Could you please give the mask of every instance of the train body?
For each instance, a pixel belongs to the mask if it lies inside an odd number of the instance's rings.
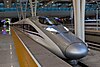
[[[80,59],[86,56],[88,52],[88,49],[86,45],[82,40],[77,37],[72,33],[70,32],[68,28],[65,27],[56,21],[52,18],[42,17],[40,17],[36,16],[38,17],[33,17],[22,20],[12,24],[17,28],[22,31],[29,36],[34,40],[39,43],[46,48],[58,56],[62,58],[67,59],[75,60]]]

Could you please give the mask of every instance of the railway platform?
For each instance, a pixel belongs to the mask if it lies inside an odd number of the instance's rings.
[[[0,54],[1,52],[0,56],[0,60],[1,58],[0,63],[0,67],[73,67],[71,66],[67,63],[62,60],[48,50],[46,49],[42,46],[36,42],[34,41],[30,38],[24,34],[16,30],[12,29],[11,30],[11,35],[7,34],[9,33],[5,34],[0,33]]]
[[[18,59],[16,53],[13,40],[11,35],[7,34],[2,34],[2,32],[0,32],[0,67],[19,67]]]

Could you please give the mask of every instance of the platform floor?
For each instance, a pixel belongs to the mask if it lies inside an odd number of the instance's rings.
[[[12,38],[12,36],[8,34],[5,35],[0,32],[0,67],[19,67],[18,58],[17,58],[15,49],[14,44]]]

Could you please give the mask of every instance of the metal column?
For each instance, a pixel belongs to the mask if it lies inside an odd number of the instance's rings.
[[[97,19],[96,24],[97,22],[96,27],[97,32],[99,29],[98,30],[99,26],[99,20],[98,22],[99,16],[99,6],[97,5],[99,5],[97,1],[96,4],[97,2],[96,14],[96,21]]]
[[[22,17],[24,20],[26,18],[27,6],[28,0],[23,1],[21,0],[16,2],[16,7],[19,19],[20,21]],[[25,11],[23,11],[23,4],[25,4],[25,8],[24,6]]]
[[[20,22],[21,18],[21,13],[19,9],[19,5],[17,4],[20,4],[16,2],[16,7],[19,20]]]
[[[37,13],[37,0],[35,0],[35,14],[34,14],[36,17]]]
[[[31,11],[32,17],[34,16],[33,9],[32,0],[29,0],[30,4]]]
[[[26,18],[27,12],[27,8],[28,2],[26,2],[25,9],[24,17]]]
[[[37,14],[37,5],[38,1],[36,0],[34,1],[36,2],[32,2],[32,0],[29,0],[30,4],[31,12],[32,16],[36,16]],[[34,10],[33,12],[33,3],[35,5]]]
[[[20,0],[20,4],[21,12],[22,17],[24,20],[24,16],[23,9],[22,2]]]
[[[74,15],[75,27],[75,35],[77,36],[84,41],[85,41],[85,37],[84,28],[84,19],[85,15],[84,17],[85,13],[85,0],[73,0],[74,11]]]
[[[20,3],[21,13],[24,20],[26,17],[27,6],[28,0],[20,0]],[[25,12],[24,10],[25,8]],[[24,8],[24,9],[23,10],[23,8]]]
[[[70,15],[70,19],[72,31],[74,28],[73,18],[74,14],[73,16],[74,11],[73,10],[73,6],[71,6]]]

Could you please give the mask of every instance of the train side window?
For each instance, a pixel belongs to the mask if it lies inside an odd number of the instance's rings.
[[[20,28],[23,28],[23,24],[20,24]]]
[[[28,30],[28,24],[24,24],[24,29]]]
[[[20,23],[18,27],[21,28],[21,24]]]
[[[38,32],[33,26],[29,25],[29,30],[34,32],[38,33]]]
[[[27,23],[25,27],[26,29],[27,31],[28,29],[28,25]]]

